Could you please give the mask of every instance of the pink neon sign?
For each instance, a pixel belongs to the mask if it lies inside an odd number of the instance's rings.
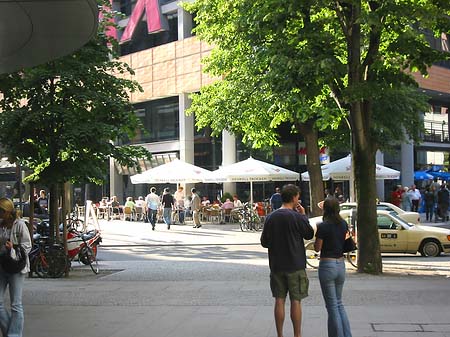
[[[168,30],[168,26],[167,19],[162,15],[158,0],[138,0],[132,12],[127,25],[124,31],[120,40],[120,44],[126,42],[130,40],[145,11],[147,19],[147,30],[149,34],[158,32],[164,30]]]

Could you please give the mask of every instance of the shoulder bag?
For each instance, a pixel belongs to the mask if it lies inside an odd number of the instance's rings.
[[[26,253],[19,240],[19,244],[15,245],[5,254],[1,256],[0,260],[0,264],[3,270],[8,273],[13,274],[21,272],[25,268],[26,264]],[[22,235],[22,233],[19,234]]]
[[[350,235],[345,239],[343,247],[343,252],[346,253],[351,252],[357,250],[357,246],[349,230],[347,230],[347,233]]]

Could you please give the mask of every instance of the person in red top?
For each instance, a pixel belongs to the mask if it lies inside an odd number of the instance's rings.
[[[402,196],[402,190],[400,185],[397,185],[393,190],[391,194],[391,203],[400,208]]]

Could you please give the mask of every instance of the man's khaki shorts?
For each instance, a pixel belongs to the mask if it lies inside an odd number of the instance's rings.
[[[278,298],[286,298],[288,291],[290,300],[296,300],[300,301],[304,298],[308,296],[309,285],[309,281],[305,269],[301,269],[290,273],[284,272],[271,272],[270,277],[270,285],[273,297]]]

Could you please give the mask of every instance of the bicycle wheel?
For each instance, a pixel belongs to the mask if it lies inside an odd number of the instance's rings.
[[[243,231],[244,232],[249,230],[248,224],[246,220],[244,219],[240,219],[240,221],[239,222],[241,231]]]
[[[239,213],[238,215],[238,219],[241,231],[243,231],[243,232],[248,230],[248,227],[247,222],[243,214]]]
[[[98,265],[98,261],[96,257],[96,250],[94,253],[94,249],[91,247],[85,246],[80,249],[79,256],[79,258],[80,262],[86,265],[89,265],[92,271],[96,274],[98,274],[99,270]]]
[[[317,269],[319,266],[320,257],[320,253],[315,251],[314,248],[314,242],[310,242],[305,245],[306,261],[306,263],[311,267],[315,269]]]
[[[69,223],[70,227],[71,228],[72,228],[79,232],[84,230],[84,221],[82,219],[78,219],[78,218],[76,219],[71,219]]]
[[[347,261],[354,267],[357,268],[357,251],[353,251],[345,254],[346,256]]]
[[[263,221],[262,223],[261,219],[258,214],[254,214],[252,218],[255,231],[259,231],[263,229]]]
[[[35,271],[38,276],[42,278],[59,278],[63,276],[66,270],[67,266],[67,258],[63,251],[59,249],[50,249],[46,252],[39,255],[37,259],[35,265]]]

